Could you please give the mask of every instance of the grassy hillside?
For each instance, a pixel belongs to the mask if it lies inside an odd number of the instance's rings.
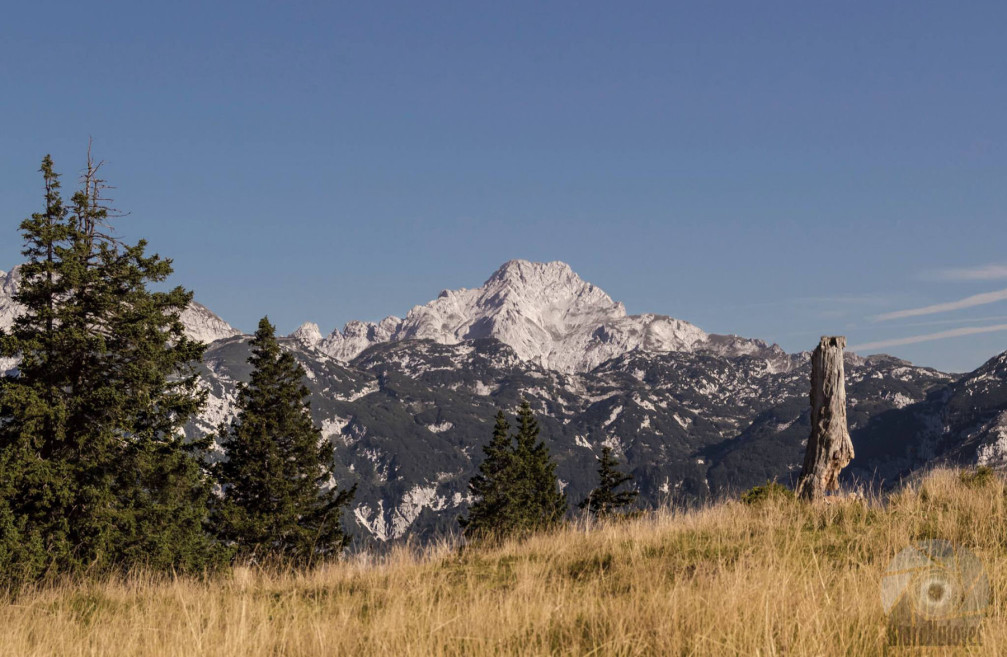
[[[847,501],[812,507],[779,496],[754,504],[730,502],[691,512],[669,513],[613,524],[574,527],[491,549],[458,551],[445,546],[417,555],[402,549],[376,563],[360,557],[298,575],[242,570],[212,581],[151,579],[140,576],[100,583],[52,586],[25,594],[0,607],[0,654],[23,655],[491,655],[870,655],[886,653],[885,625],[878,584],[891,558],[914,539],[943,538],[972,549],[985,562],[994,596],[981,644],[964,654],[1007,655],[1007,626],[1003,622],[1007,565],[1007,491],[1001,479],[940,470],[883,501]]]

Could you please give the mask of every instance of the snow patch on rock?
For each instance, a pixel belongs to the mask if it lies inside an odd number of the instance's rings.
[[[351,402],[355,401],[361,398],[378,391],[380,387],[376,381],[369,383],[362,388],[347,395],[334,395],[332,398],[338,401]]]
[[[321,427],[321,434],[323,438],[331,440],[333,438],[342,434],[344,428],[349,425],[351,419],[345,419],[339,416],[334,416],[334,417],[323,420]]]
[[[607,427],[614,423],[622,412],[624,407],[621,405],[617,405],[611,412],[609,417],[602,425],[602,427]]]

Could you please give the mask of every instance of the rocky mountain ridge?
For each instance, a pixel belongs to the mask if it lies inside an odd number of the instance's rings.
[[[793,364],[781,348],[761,341],[728,336],[710,335],[688,322],[657,314],[628,315],[622,303],[613,301],[603,290],[583,280],[564,262],[538,263],[514,259],[504,264],[478,289],[443,290],[434,301],[412,308],[403,320],[392,315],[377,323],[352,321],[323,338],[316,324],[305,323],[290,336],[342,362],[349,362],[366,349],[379,343],[426,338],[445,345],[492,337],[512,347],[520,358],[549,369],[567,372],[585,372],[614,357],[636,350],[651,353],[709,350],[728,356],[761,353],[777,367],[786,368]]]
[[[808,432],[809,353],[789,354],[760,340],[709,334],[686,322],[659,315],[629,315],[602,290],[581,280],[565,264],[513,261],[502,266],[481,288],[446,292],[400,319],[392,317],[377,323],[353,322],[325,337],[316,325],[305,324],[281,342],[305,367],[315,421],[336,448],[336,476],[341,485],[358,484],[350,528],[362,542],[386,542],[412,535],[421,539],[457,529],[456,518],[468,505],[467,483],[481,459],[497,408],[512,412],[527,398],[539,417],[543,436],[558,463],[557,473],[572,503],[580,501],[595,484],[595,457],[603,446],[611,446],[633,475],[642,504],[691,503],[735,492],[771,479],[791,482],[799,469]],[[1007,353],[961,378],[886,356],[861,357],[848,352],[846,360],[849,423],[857,456],[848,469],[849,481],[892,482],[934,462],[1007,464]],[[193,303],[183,318],[190,335],[210,342],[202,368],[202,385],[209,391],[207,409],[186,429],[192,436],[206,434],[234,416],[237,384],[248,378],[248,339],[205,308]],[[17,278],[0,274],[0,322],[13,311],[9,299]]]

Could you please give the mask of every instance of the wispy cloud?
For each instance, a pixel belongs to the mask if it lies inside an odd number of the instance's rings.
[[[911,327],[934,326],[953,324],[973,324],[986,322],[1001,321],[1007,320],[1007,315],[1002,314],[998,315],[987,315],[979,317],[969,318],[957,318],[939,319],[900,323],[900,327]]]
[[[917,308],[891,312],[878,315],[874,317],[874,321],[884,321],[953,311],[992,303],[1000,301],[1007,300],[1007,289],[978,294],[955,301],[943,303]]]
[[[840,295],[836,296],[809,296],[750,302],[738,304],[718,305],[719,310],[728,309],[780,307],[787,307],[815,305],[834,306],[840,305],[849,306],[883,306],[890,303],[888,298],[876,295]]]
[[[989,264],[980,266],[967,268],[951,268],[939,270],[933,273],[931,277],[938,280],[963,281],[980,280],[1000,280],[1007,279],[1007,265],[1001,264]]]
[[[917,343],[965,336],[984,333],[1007,331],[1007,323],[982,327],[963,327],[935,333],[905,337],[860,344],[849,347],[849,351],[867,351],[890,347]]]

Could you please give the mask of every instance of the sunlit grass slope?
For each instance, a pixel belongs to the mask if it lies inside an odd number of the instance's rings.
[[[404,548],[378,561],[360,557],[300,574],[243,569],[214,580],[129,578],[101,583],[51,586],[8,600],[0,618],[0,653],[7,655],[511,655],[885,655],[885,626],[878,585],[891,557],[917,538],[943,538],[972,549],[986,564],[994,595],[981,644],[961,654],[1007,655],[1004,595],[1007,578],[1007,492],[1000,479],[938,470],[882,502],[844,501],[812,507],[778,496],[752,504],[729,502],[692,512],[670,513],[610,524],[574,527],[493,548],[458,550],[445,546],[417,555]]]

